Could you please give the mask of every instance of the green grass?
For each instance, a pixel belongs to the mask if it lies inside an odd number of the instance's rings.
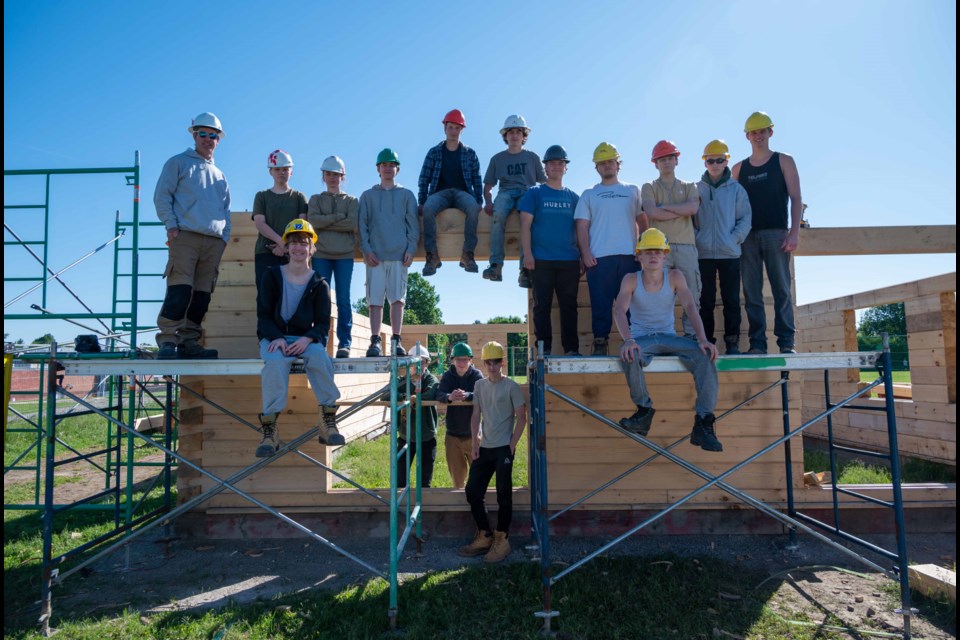
[[[892,381],[896,384],[911,384],[911,376],[910,371],[894,371],[891,373]],[[872,382],[877,379],[878,375],[875,371],[860,371],[860,378],[861,382]]]
[[[838,459],[838,484],[887,484],[893,481],[889,469],[879,465],[872,465],[859,460]],[[956,482],[956,468],[917,459],[906,459],[901,464],[901,476],[904,483],[922,483],[935,482],[952,483]],[[831,470],[827,452],[815,451],[804,451],[804,470],[818,472]]]

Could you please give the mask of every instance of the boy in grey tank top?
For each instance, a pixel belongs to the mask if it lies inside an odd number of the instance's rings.
[[[621,350],[621,363],[637,410],[631,417],[620,419],[620,425],[628,431],[645,437],[649,432],[655,412],[645,382],[643,369],[655,355],[676,356],[693,375],[697,392],[696,415],[690,442],[707,451],[723,451],[722,445],[716,437],[714,411],[718,393],[718,379],[714,362],[717,357],[717,349],[707,338],[696,308],[696,302],[680,270],[664,268],[666,254],[671,251],[666,236],[658,229],[650,228],[642,234],[635,248],[643,271],[624,276],[615,304],[614,318],[623,343]],[[678,297],[694,329],[696,340],[676,335],[674,327],[674,305]]]

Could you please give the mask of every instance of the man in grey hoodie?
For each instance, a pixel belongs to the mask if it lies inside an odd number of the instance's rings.
[[[359,226],[360,246],[366,267],[366,289],[372,336],[366,357],[378,357],[383,355],[380,333],[384,297],[390,303],[390,318],[392,330],[391,353],[396,356],[405,356],[406,352],[401,344],[401,335],[408,271],[416,251],[419,238],[419,228],[417,200],[413,193],[395,182],[400,167],[399,156],[392,150],[386,147],[377,156],[377,169],[381,183],[362,193],[359,205]]]
[[[167,291],[157,320],[158,328],[159,359],[209,359],[218,357],[217,351],[200,346],[201,324],[207,311],[216,280],[220,260],[230,236],[230,195],[227,180],[213,160],[214,153],[224,134],[220,121],[213,113],[205,112],[196,117],[188,128],[196,146],[169,159],[163,167],[155,190],[154,201],[158,217],[166,229],[169,256],[164,275],[167,280]]]

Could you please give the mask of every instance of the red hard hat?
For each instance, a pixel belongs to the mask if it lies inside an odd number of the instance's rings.
[[[449,123],[447,122],[453,123],[465,128],[466,127],[465,118],[462,112],[458,109],[453,109],[446,114],[441,122],[444,124]]]
[[[659,159],[665,157],[674,155],[679,157],[680,153],[675,144],[667,140],[662,140],[655,144],[652,154],[651,161],[655,163]]]

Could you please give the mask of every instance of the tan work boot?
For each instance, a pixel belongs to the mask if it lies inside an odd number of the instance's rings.
[[[494,563],[501,562],[511,553],[511,549],[506,532],[499,531],[495,531],[492,544],[489,550],[484,557],[484,562],[489,563]]]
[[[276,420],[280,413],[273,413],[269,414],[258,414],[261,425],[261,440],[255,452],[255,457],[264,458],[272,456],[279,449],[279,435]]]
[[[320,411],[318,427],[319,432],[318,437],[319,444],[330,446],[339,446],[345,444],[345,439],[339,432],[336,425],[336,418],[337,406],[321,406]]]
[[[486,554],[493,544],[493,538],[489,532],[478,530],[476,536],[472,542],[459,548],[458,555],[465,557],[474,557]]]
[[[472,273],[477,273],[479,269],[474,257],[474,251],[463,251],[461,257],[459,265],[461,267],[467,272]]]

